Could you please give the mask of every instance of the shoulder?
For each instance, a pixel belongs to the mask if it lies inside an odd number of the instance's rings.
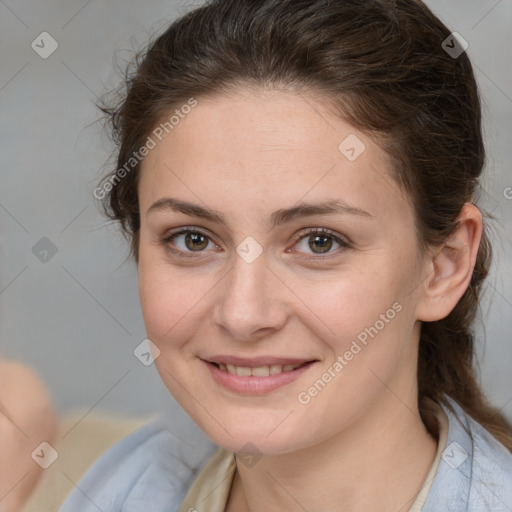
[[[188,438],[183,440],[170,430],[168,418],[160,417],[137,430],[108,449],[92,466],[62,506],[59,512],[95,512],[99,509],[105,512],[128,512],[141,510],[141,506],[154,512],[177,510],[195,476],[218,447],[196,428]]]
[[[512,510],[512,453],[481,425],[467,415],[472,440],[473,449],[472,466],[472,483],[470,491],[470,497],[474,503],[472,510]],[[487,509],[481,508],[484,506],[490,507]]]
[[[512,510],[512,453],[452,400],[447,399],[453,410],[443,407],[449,422],[448,438],[443,452],[442,459],[424,507],[425,512],[437,511],[441,506],[445,510],[456,512],[460,511],[477,512],[504,510]]]

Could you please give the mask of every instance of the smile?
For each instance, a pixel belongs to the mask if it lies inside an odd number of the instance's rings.
[[[237,366],[229,364],[218,363],[213,363],[221,370],[230,373],[230,374],[245,377],[253,376],[254,377],[267,377],[270,375],[276,375],[285,372],[293,371],[303,365],[302,364],[292,365],[293,364],[281,365],[277,364],[268,366],[250,367]]]
[[[201,360],[207,367],[213,380],[222,387],[238,394],[249,395],[264,395],[293,382],[306,372],[319,361],[309,361],[293,364],[279,364],[263,365],[250,367],[246,366],[238,366],[228,363],[214,362]]]

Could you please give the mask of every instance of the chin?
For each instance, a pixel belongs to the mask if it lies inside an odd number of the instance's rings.
[[[248,421],[244,424],[228,422],[219,417],[218,420],[222,427],[215,422],[213,424],[210,417],[206,418],[192,418],[211,440],[223,448],[231,452],[252,454],[275,455],[285,454],[308,446],[307,440],[298,439],[297,433],[304,429],[293,430],[292,424],[286,429],[279,431],[281,427],[275,428],[280,422],[267,422],[258,424]]]

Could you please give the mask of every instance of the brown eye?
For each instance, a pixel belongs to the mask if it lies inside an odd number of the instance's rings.
[[[199,251],[207,247],[209,239],[205,236],[200,233],[194,232],[190,232],[185,235],[185,246],[189,249],[193,251]]]
[[[314,260],[315,256],[328,256],[335,255],[351,247],[350,243],[334,233],[331,232],[325,228],[312,228],[304,232],[300,233],[296,238],[296,246],[299,250],[299,252],[307,253],[307,258]],[[334,250],[338,248],[338,251]]]
[[[311,235],[308,239],[308,243],[309,247],[314,251],[312,252],[317,252],[316,249],[319,249],[318,253],[323,253],[328,252],[331,248],[333,244],[332,237],[323,235]]]
[[[167,233],[161,240],[162,244],[172,253],[183,257],[193,257],[192,253],[197,253],[198,256],[206,250],[210,243],[215,246],[210,237],[204,233],[198,230],[189,228],[183,228],[178,231]]]

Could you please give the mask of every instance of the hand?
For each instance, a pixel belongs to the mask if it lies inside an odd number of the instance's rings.
[[[43,471],[30,456],[32,452],[43,440],[52,443],[57,433],[57,419],[48,394],[43,384],[33,371],[21,364],[13,361],[0,360],[0,512],[19,512],[40,478]]]

